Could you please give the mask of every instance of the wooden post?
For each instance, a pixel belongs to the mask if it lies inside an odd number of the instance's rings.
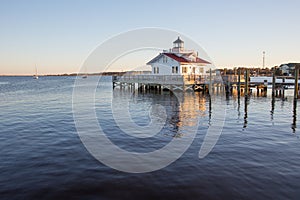
[[[282,95],[282,89],[280,87],[279,93],[279,97],[283,96]]]
[[[210,67],[209,76],[209,94],[213,93],[212,92],[212,71]]]
[[[249,77],[249,69],[246,69],[245,80],[245,96],[247,97],[249,93],[249,87],[248,83]]]
[[[142,84],[140,83],[138,83],[138,89],[141,93],[142,91]]]
[[[298,65],[296,65],[295,68],[295,78],[294,93],[294,99],[297,99],[298,97],[298,83],[299,69]]]
[[[242,69],[238,68],[238,88],[237,86],[238,93],[238,97],[240,97],[241,81],[241,70]]]
[[[112,82],[113,90],[116,86],[116,84],[117,76],[112,76]]]
[[[209,96],[209,122],[208,122],[210,126],[211,122],[211,118],[212,114],[211,116],[212,112],[212,105],[211,96]]]
[[[267,96],[267,87],[268,86],[264,85],[264,96]]]
[[[294,99],[293,116],[293,120],[292,127],[294,134],[296,130],[297,125],[296,127],[297,121],[297,107],[298,91],[298,83],[299,69],[300,65],[297,64],[295,67],[295,78],[294,95]]]
[[[285,94],[285,77],[283,77],[282,82],[283,83],[282,86],[282,97],[284,100]]]
[[[276,70],[276,68],[275,66],[273,72],[272,85],[272,96],[275,96],[275,90],[276,78],[275,74]]]

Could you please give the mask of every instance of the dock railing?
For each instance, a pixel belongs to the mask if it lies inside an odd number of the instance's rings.
[[[199,84],[205,84],[209,83],[210,78],[209,75],[125,75],[121,76],[114,76],[112,82],[133,83],[154,84],[164,84],[168,85],[169,84],[176,85],[180,85],[184,84],[188,85]],[[212,81],[216,83],[220,83],[222,82],[222,78],[217,76],[215,75],[216,74],[212,75]]]

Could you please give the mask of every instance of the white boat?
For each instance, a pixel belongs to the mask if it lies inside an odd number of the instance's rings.
[[[38,79],[39,78],[37,72],[37,66],[36,68],[36,72],[34,76],[33,74],[33,78],[35,79]]]

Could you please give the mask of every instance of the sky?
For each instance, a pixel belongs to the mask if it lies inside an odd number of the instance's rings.
[[[29,75],[35,73],[36,65],[40,74],[56,74],[77,72],[94,49],[109,39],[121,33],[132,30],[147,27],[153,27],[175,31],[190,38],[202,47],[218,68],[228,68],[245,66],[250,67],[262,67],[262,52],[266,51],[266,68],[290,62],[300,62],[299,48],[300,44],[300,1],[296,0],[214,0],[164,1],[154,0],[148,1],[118,0],[42,0],[0,0],[0,75]],[[134,62],[134,56],[131,55],[121,66],[112,68],[119,71],[130,69],[130,66],[142,64]],[[152,52],[141,61],[147,63],[149,56],[157,52]],[[170,46],[165,47],[169,49],[176,38],[170,38]]]

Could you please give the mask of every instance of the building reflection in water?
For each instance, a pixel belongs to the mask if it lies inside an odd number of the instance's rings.
[[[206,105],[207,101],[205,96],[199,95],[199,93],[187,92],[176,92],[171,94],[176,96],[179,103],[178,121],[177,125],[178,127],[189,126],[197,126],[197,120],[199,116],[204,116],[208,113],[206,113],[207,110]]]
[[[172,137],[181,137],[184,131],[181,130],[186,130],[190,127],[198,127],[199,119],[201,117],[211,116],[211,100],[206,96],[201,93],[197,92],[186,92],[158,91],[154,90],[146,91],[141,91],[143,92],[137,90],[133,91],[123,89],[119,89],[115,88],[113,92],[113,98],[116,104],[111,106],[116,106],[120,108],[120,111],[129,104],[128,108],[132,119],[135,123],[141,126],[145,126],[150,123],[150,119],[149,114],[151,107],[158,104],[164,108],[167,116],[165,119],[161,115],[161,120],[165,120],[165,124],[163,128],[170,128],[174,131],[171,131]],[[153,110],[157,113],[151,113],[159,117],[162,110]],[[164,131],[164,134],[168,133],[168,131]]]

